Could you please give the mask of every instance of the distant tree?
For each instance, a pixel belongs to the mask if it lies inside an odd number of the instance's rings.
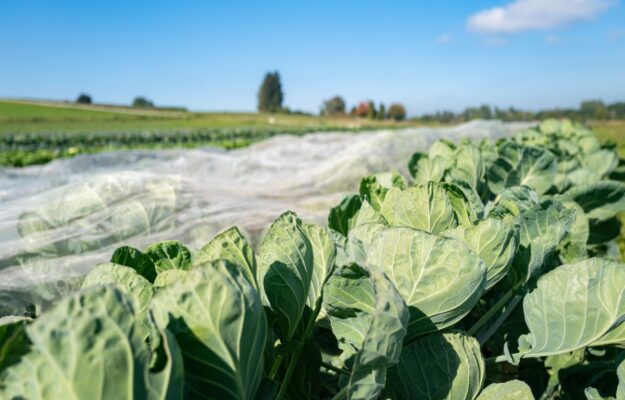
[[[345,102],[343,98],[337,95],[325,101],[324,101],[322,113],[324,115],[333,116],[340,115],[344,115],[346,110],[346,106]]]
[[[356,116],[361,117],[367,117],[369,113],[370,103],[371,102],[364,102],[364,101],[359,103],[356,109]]]
[[[387,118],[385,105],[382,103],[380,103],[379,108],[377,115],[377,117],[379,120],[383,120]]]
[[[267,112],[274,113],[282,111],[283,94],[281,82],[279,73],[276,70],[275,72],[266,74],[260,88],[258,95],[258,110],[261,112]]]
[[[357,108],[358,107],[354,106],[350,109],[350,116],[355,117],[357,116]]]
[[[367,118],[370,119],[375,119],[377,114],[377,112],[375,108],[375,105],[373,101],[369,101],[368,106]]]
[[[81,104],[92,104],[92,99],[90,95],[83,93],[81,93],[76,100],[76,103]]]
[[[402,104],[398,103],[394,103],[390,105],[388,112],[388,117],[391,119],[398,121],[404,120],[406,117],[406,112],[405,108]]]
[[[610,114],[610,118],[613,119],[621,119],[625,118],[625,102],[617,102],[608,106],[608,109]]]
[[[135,97],[132,103],[132,107],[141,108],[154,108],[154,103],[151,101],[142,96],[138,96],[136,97]]]
[[[597,100],[589,100],[587,101],[583,101],[580,106],[580,113],[583,118],[588,119],[604,119],[608,118],[609,114],[608,110],[605,105],[603,101]]]

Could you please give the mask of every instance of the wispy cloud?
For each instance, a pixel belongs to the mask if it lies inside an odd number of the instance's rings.
[[[444,33],[437,37],[436,42],[440,44],[448,44],[452,43],[454,39],[452,35],[448,33]]]
[[[608,33],[608,38],[612,40],[618,40],[624,37],[625,37],[625,29],[616,29]]]
[[[544,42],[548,45],[554,45],[559,44],[561,40],[559,36],[557,35],[548,35],[544,38]]]
[[[476,32],[490,34],[509,34],[532,30],[547,30],[573,23],[594,18],[615,4],[619,0],[516,0],[511,3],[502,6],[486,9],[470,16],[467,22],[468,29]]]

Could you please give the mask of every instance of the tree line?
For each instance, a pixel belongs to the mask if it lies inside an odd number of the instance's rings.
[[[258,94],[258,111],[272,113],[294,113],[282,104],[284,97],[279,71],[274,71],[266,74],[261,84]],[[350,109],[349,116],[381,120],[390,119],[399,121],[406,119],[406,111],[404,106],[399,103],[392,103],[388,108],[381,102],[377,107],[373,101],[370,100],[366,101],[362,101]],[[320,111],[320,115],[327,116],[347,116],[347,106],[345,101],[342,97],[337,95],[324,101]]]
[[[599,120],[620,120],[625,119],[625,102],[618,102],[607,104],[600,100],[588,100],[582,102],[578,108],[558,108],[534,111],[521,110],[513,107],[505,108],[492,107],[488,105],[484,105],[477,107],[470,107],[460,112],[444,111],[439,111],[434,113],[426,114],[414,118],[426,122],[436,122],[449,123],[464,122],[476,119],[495,119],[505,121],[526,121],[541,120],[551,118],[565,118],[578,121]]]
[[[156,106],[154,102],[150,100],[143,96],[136,96],[131,103],[131,107],[136,108],[148,109],[157,108],[163,110],[182,111],[186,111],[186,108],[180,107],[168,107]],[[75,103],[80,104],[86,105],[90,105],[94,104],[93,100],[90,94],[82,93],[76,98]]]

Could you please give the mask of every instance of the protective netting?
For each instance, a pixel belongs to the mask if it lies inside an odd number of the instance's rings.
[[[220,231],[235,224],[256,239],[269,224],[285,210],[294,210],[306,221],[325,223],[329,208],[338,203],[345,193],[356,191],[360,179],[367,174],[394,169],[407,176],[406,162],[415,151],[425,151],[434,140],[444,137],[451,140],[493,138],[510,134],[528,125],[478,121],[451,128],[426,128],[360,133],[321,133],[302,136],[279,136],[240,150],[226,151],[211,148],[188,150],[153,151],[126,151],[76,157],[44,165],[19,169],[0,169],[0,315],[38,312],[56,298],[76,288],[82,276],[96,264],[107,261],[115,248],[123,244],[140,248],[159,240],[178,239],[193,249],[199,248]]]

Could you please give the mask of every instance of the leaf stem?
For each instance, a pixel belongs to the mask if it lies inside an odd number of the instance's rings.
[[[505,321],[515,308],[523,296],[517,293],[510,301],[506,306],[504,312],[499,316],[495,322],[488,327],[485,332],[479,334],[477,338],[478,342],[482,345],[488,340]]]
[[[505,356],[507,355],[501,355],[499,356],[487,358],[484,361],[486,366],[487,365],[491,365],[496,363],[503,362],[507,361],[509,359]]]
[[[346,398],[347,392],[347,386],[346,386],[338,392],[331,400],[342,400]]]
[[[480,329],[480,328],[499,312],[501,308],[505,306],[510,299],[517,293],[518,289],[522,286],[522,282],[516,284],[513,288],[504,295],[472,326],[467,332],[469,335],[474,336]]]
[[[300,354],[303,346],[305,344],[309,337],[317,317],[321,310],[322,300],[323,296],[321,295],[316,301],[314,310],[309,320],[308,321],[302,336],[301,337],[301,341],[303,345],[298,348],[292,355],[290,358],[285,375],[275,400],[281,400],[284,396],[294,370],[299,359]]]
[[[350,371],[336,367],[326,362],[323,362],[322,360],[321,365],[323,367],[331,371],[335,372],[339,374],[344,374],[349,376],[351,374]]]
[[[283,360],[283,354],[278,354],[275,359],[273,363],[269,374],[269,378],[273,380],[275,377]]]

